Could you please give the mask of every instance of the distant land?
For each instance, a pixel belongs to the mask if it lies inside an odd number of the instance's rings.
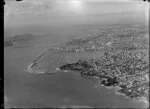
[[[8,46],[7,47],[9,46],[13,46],[15,41],[16,42],[27,41],[32,40],[36,37],[30,33],[24,33],[26,34],[15,35],[11,37],[5,37],[4,40],[4,47]]]

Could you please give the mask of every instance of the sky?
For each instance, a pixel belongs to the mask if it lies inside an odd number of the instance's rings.
[[[114,13],[127,12],[134,12],[143,11],[145,14],[148,10],[148,3],[134,2],[137,1],[142,1],[140,0],[25,0],[18,2],[15,1],[17,0],[5,0],[6,4],[4,6],[4,23],[5,29],[8,27],[19,27],[29,25],[35,25],[40,24],[38,25],[45,24],[51,24],[51,22],[57,18],[57,19],[60,18],[65,20],[70,19],[68,16],[72,16],[71,20],[72,19],[80,17],[85,17],[90,14],[96,15],[97,14],[111,13],[116,12]],[[95,5],[90,5],[93,4]],[[103,5],[98,5],[101,4]]]

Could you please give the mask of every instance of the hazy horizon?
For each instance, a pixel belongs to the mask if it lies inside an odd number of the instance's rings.
[[[94,23],[96,19],[92,17],[95,16],[101,16],[96,18],[99,20],[99,24],[108,24],[108,21],[112,23],[112,19],[116,19],[116,23],[118,19],[124,19],[128,22],[129,21],[134,22],[135,18],[138,17],[138,20],[141,19],[141,22],[148,22],[148,12],[147,14],[148,8],[148,4],[146,3],[136,2],[132,2],[129,0],[111,0],[111,2],[107,0],[104,3],[104,0],[98,0],[102,2],[98,2],[97,0],[87,2],[87,0],[61,0],[57,1],[51,0],[46,0],[42,1],[38,0],[39,1],[31,0],[24,0],[20,2],[18,2],[6,0],[6,4],[4,7],[4,16],[5,36],[7,36],[5,37],[15,35],[13,34],[25,33],[28,31],[35,33],[39,31],[41,32],[39,33],[45,33],[52,29],[52,31],[55,27],[59,27],[68,26],[74,24],[79,25],[88,24],[86,23],[90,24]]]

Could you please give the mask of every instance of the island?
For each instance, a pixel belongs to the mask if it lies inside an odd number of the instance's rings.
[[[4,46],[13,46],[13,45],[12,41],[4,41]]]
[[[16,35],[9,37],[4,37],[4,47],[14,46],[15,44],[13,43],[17,42],[21,42],[33,40],[35,37],[35,36],[30,33],[26,33],[24,34]]]

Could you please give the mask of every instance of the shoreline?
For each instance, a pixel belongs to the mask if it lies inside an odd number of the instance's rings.
[[[32,64],[29,64],[27,68],[27,72],[31,73],[40,74],[46,74],[46,72],[42,71],[33,70],[32,67],[35,63],[30,63]]]
[[[126,94],[124,93],[119,92],[120,89],[123,89],[120,86],[105,86],[104,84],[100,84],[100,86],[105,87],[106,89],[108,89],[108,90],[114,90],[116,95],[121,95],[121,96],[124,96],[125,98],[127,98],[127,99],[132,99],[129,96],[126,96]],[[146,103],[147,105],[149,105],[149,101],[146,99],[146,97],[137,97],[137,98],[133,98],[133,101],[136,101],[136,102]],[[104,79],[98,76],[90,76],[90,77],[93,77],[97,79]],[[63,72],[68,72],[68,70],[65,70],[66,71],[62,70]],[[58,68],[60,71],[61,69]],[[89,76],[87,76],[88,78]],[[86,76],[86,75],[85,75]]]
[[[57,68],[53,71],[51,71],[51,73],[44,71],[37,70],[33,70],[33,68],[32,68],[35,63],[30,63],[27,67],[26,72],[30,73],[39,74],[54,74],[58,72],[58,71],[62,71],[58,68]],[[69,71],[65,71],[63,72],[67,72]]]
[[[103,87],[104,87],[109,90],[115,89],[114,90],[116,95],[120,95],[125,97],[126,98],[130,99],[131,98],[125,95],[127,94],[121,93],[117,90],[123,89],[121,87],[117,86],[106,86],[102,84],[99,85]],[[27,68],[27,72],[31,73],[40,74],[46,74],[46,72],[45,72],[34,70],[32,68],[34,64],[35,63],[30,63],[32,64],[29,64]],[[132,99],[137,102],[142,102],[147,104],[148,105],[149,105],[149,101],[144,97],[139,97],[135,99]],[[56,67],[55,72],[60,71],[65,72],[70,72],[67,70],[63,70],[63,71],[59,68],[57,68]],[[97,78],[95,79],[101,78],[97,76],[93,76]],[[50,74],[52,73],[47,73]]]

